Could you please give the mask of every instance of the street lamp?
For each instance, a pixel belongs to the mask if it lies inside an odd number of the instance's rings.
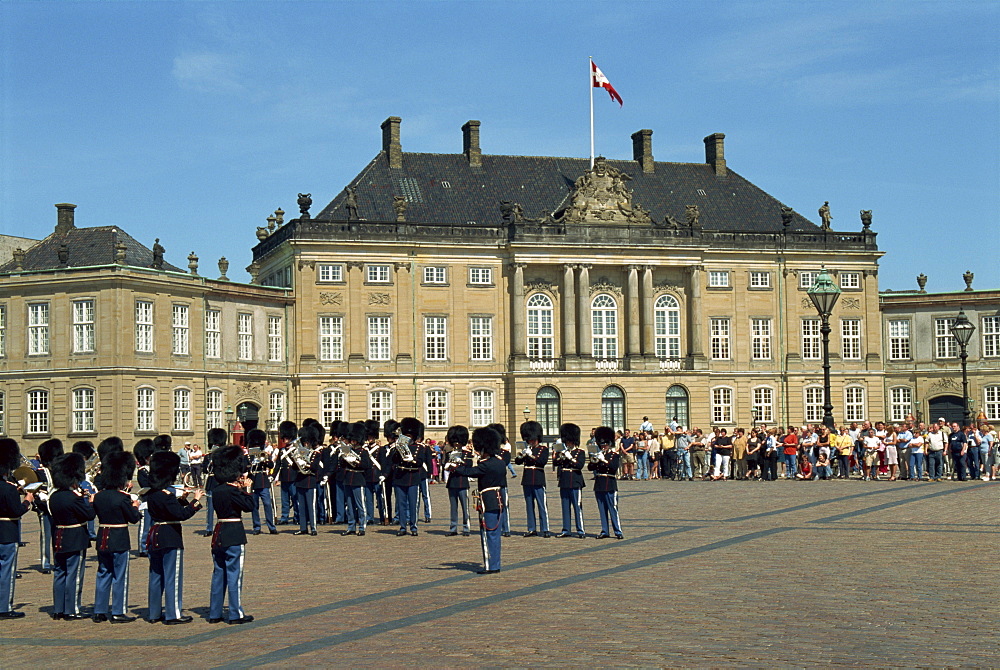
[[[965,316],[964,309],[961,309],[951,326],[951,333],[959,344],[962,372],[963,426],[970,424],[971,418],[968,391],[967,362],[968,355],[967,348],[975,329],[974,324]]]
[[[228,405],[225,411],[227,421],[227,425],[228,433],[231,435],[233,428],[233,423],[234,411],[230,404]]]
[[[752,429],[756,429],[760,416],[760,409],[755,405],[751,407],[752,417]]]
[[[822,319],[821,328],[823,352],[824,392],[825,397],[823,423],[831,432],[835,426],[832,410],[829,353],[829,335],[831,331],[829,320],[833,309],[841,293],[841,289],[835,284],[832,277],[823,266],[813,285],[806,291]]]

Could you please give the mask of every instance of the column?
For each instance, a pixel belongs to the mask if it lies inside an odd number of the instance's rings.
[[[563,269],[562,296],[561,296],[563,341],[562,352],[564,356],[577,356],[576,301],[574,270],[575,266],[571,264],[564,264]]]
[[[579,355],[588,357],[592,357],[592,327],[590,303],[590,285],[589,270],[592,266],[588,264],[580,264],[579,269],[578,280],[578,329]]]
[[[362,370],[367,356],[367,325],[366,308],[362,301],[364,277],[364,261],[348,261],[346,265],[347,275],[347,284],[344,299],[344,318],[345,358],[349,364],[349,370],[353,372]]]
[[[626,353],[629,358],[639,355],[640,351],[640,304],[638,286],[638,265],[630,265],[626,267],[628,271],[627,288],[627,303],[625,314],[627,332]]]
[[[526,264],[522,263],[512,263],[513,273],[513,284],[511,293],[513,321],[511,351],[513,355],[521,357],[525,356],[526,342],[526,326],[524,278],[523,270]]]
[[[702,337],[704,326],[702,318],[703,296],[702,288],[704,267],[700,265],[693,265],[686,268],[688,276],[688,300],[687,305],[688,337],[688,358],[693,361],[693,366],[698,369],[706,367],[706,358],[704,353]]]
[[[397,364],[397,372],[406,372],[415,369],[415,362],[422,359],[414,349],[417,345],[414,339],[423,329],[422,319],[412,312],[415,304],[413,291],[414,287],[409,262],[395,262],[394,267],[395,298],[390,309],[394,314],[391,326],[392,349],[395,353],[394,359]]]
[[[641,354],[648,357],[655,357],[654,305],[653,286],[653,267],[647,264],[643,269],[641,288],[641,308],[642,312],[641,327]]]

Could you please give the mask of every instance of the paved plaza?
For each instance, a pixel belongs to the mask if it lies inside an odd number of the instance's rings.
[[[395,537],[395,528],[373,527],[365,538],[339,536],[343,526],[321,526],[318,537],[295,537],[287,525],[279,535],[249,538],[244,608],[258,619],[247,626],[208,625],[209,540],[193,533],[203,527],[203,515],[185,524],[185,608],[196,620],[185,626],[51,621],[47,614],[51,604],[51,577],[37,572],[37,519],[28,515],[15,601],[28,617],[2,623],[2,664],[4,668],[164,666],[175,667],[337,666],[794,666],[817,665],[930,666],[997,666],[1000,662],[1000,593],[996,585],[1000,529],[999,484],[982,482],[622,482],[620,501],[625,540],[522,538],[524,502],[516,479],[511,488],[513,537],[505,540],[502,573],[480,576],[479,537],[447,537],[447,500],[443,486],[432,486],[434,520],[416,537]],[[131,613],[145,615],[147,561],[136,558],[132,562]],[[590,488],[584,498],[588,534],[600,531]],[[91,604],[96,568],[88,561],[84,602]],[[558,498],[549,498],[555,531],[559,530]]]

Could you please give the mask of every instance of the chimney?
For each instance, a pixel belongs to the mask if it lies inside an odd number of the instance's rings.
[[[57,224],[55,230],[56,235],[65,235],[71,230],[75,228],[74,217],[75,204],[63,203],[54,205],[58,209],[57,218]]]
[[[385,151],[388,158],[390,168],[398,169],[402,168],[402,153],[400,139],[400,129],[401,117],[389,116],[381,125],[383,141],[383,151]]]
[[[631,136],[633,143],[633,159],[639,163],[644,173],[654,173],[654,158],[652,154],[652,141],[651,139],[653,131],[650,129],[642,129],[632,134]]]
[[[715,133],[704,138],[706,153],[706,163],[714,167],[716,176],[727,176],[726,162],[724,156],[724,141],[725,135],[722,133]]]
[[[471,167],[481,167],[482,163],[480,145],[480,121],[476,120],[469,120],[462,126],[463,136],[463,151]]]

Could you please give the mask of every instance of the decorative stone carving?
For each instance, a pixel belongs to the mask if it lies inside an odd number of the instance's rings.
[[[970,271],[966,271],[963,275],[963,279],[966,285],[965,291],[970,291],[974,290],[972,286],[973,281],[974,277],[974,273]]]
[[[410,263],[404,262],[395,262],[393,265],[395,270],[398,271],[402,270],[405,271],[410,271]]]
[[[853,297],[845,297],[842,301],[843,309],[855,310],[859,310],[861,307],[861,302],[859,298]]]
[[[155,238],[153,248],[152,246],[153,259],[151,267],[157,270],[162,270],[163,266],[165,249],[160,243],[159,238]]]
[[[126,260],[127,248],[124,242],[117,242],[114,246],[115,264],[125,264]]]
[[[356,268],[361,269],[364,267],[365,263],[364,261],[347,261],[346,265],[348,269]]]
[[[307,267],[312,270],[316,269],[315,268],[316,261],[312,259],[300,259],[298,263],[298,269],[301,271]]]
[[[269,233],[268,228],[264,227],[256,227],[256,232],[257,240],[262,241],[268,237]]]
[[[276,226],[280,227],[284,224],[283,217],[285,212],[279,207],[275,212]]]
[[[510,201],[501,201],[500,204],[501,216],[503,221],[509,223],[513,222],[514,223],[524,222],[525,220],[522,206],[519,203]]]
[[[525,292],[534,291],[543,291],[555,294],[557,289],[550,281],[539,278],[536,278],[525,282]]]
[[[591,283],[590,288],[591,295],[594,295],[598,293],[611,293],[621,297],[623,294],[622,288],[611,283],[609,279],[605,277],[602,277],[596,281]]]
[[[267,218],[267,229],[269,233],[273,233],[276,228],[276,224],[277,220],[276,216],[272,215]]]
[[[387,293],[368,293],[368,305],[390,305],[391,301],[390,295]]]
[[[652,223],[647,210],[632,203],[632,192],[626,185],[632,179],[629,175],[607,164],[603,155],[595,159],[594,166],[577,179],[570,195],[570,203],[557,219],[564,223],[598,222],[621,223]]]
[[[218,262],[218,266],[220,273],[219,281],[227,281],[229,280],[226,274],[229,268],[230,263],[225,257],[221,257]]]
[[[341,292],[320,292],[320,303],[323,305],[341,305],[343,297]]]
[[[66,266],[68,262],[68,245],[65,243],[61,243],[59,247],[57,252],[60,265],[62,266]]]
[[[681,222],[670,214],[666,214],[663,221],[663,225],[671,229],[676,230],[681,227]]]
[[[806,297],[801,298],[801,304],[804,309],[815,309],[815,308],[810,298]]]
[[[652,289],[654,294],[663,292],[676,293],[676,294],[683,293],[683,287],[673,283],[666,282],[653,285]]]
[[[236,385],[236,398],[249,398],[257,400],[260,400],[260,392],[258,387],[252,382],[242,382]]]
[[[925,274],[921,273],[921,274],[917,276],[916,280],[919,288],[919,293],[926,293],[925,287],[927,283],[928,279]]]
[[[192,251],[187,257],[189,270],[190,274],[197,275],[199,260],[198,256]]]
[[[15,270],[20,271],[24,269],[25,250],[19,247],[14,249],[12,253],[15,266]]]
[[[781,215],[782,223],[783,227],[788,228],[790,227],[793,219],[794,209],[790,207],[785,206],[781,206]]]
[[[934,384],[929,387],[929,392],[942,391],[951,391],[961,393],[962,389],[960,382],[953,378],[949,377],[946,377],[939,380]]]
[[[300,209],[300,219],[310,219],[309,210],[312,204],[311,193],[304,194],[299,192],[297,200],[297,203]]]
[[[821,229],[826,231],[831,230],[832,217],[829,206],[829,202],[825,201],[818,211],[821,221]]]
[[[689,227],[693,229],[700,227],[700,211],[698,205],[685,205],[686,222]]]
[[[347,218],[349,221],[358,219],[358,210],[357,191],[356,187],[348,187],[346,190],[347,195],[345,201],[345,208],[347,212]]]
[[[860,216],[864,232],[868,232],[870,229],[872,221],[872,210],[860,210]]]
[[[405,196],[394,196],[392,205],[395,212],[397,222],[406,222],[406,214],[408,203]]]
[[[250,265],[246,267],[246,270],[249,274],[251,278],[250,284],[259,284],[260,264],[258,261],[253,261]]]

